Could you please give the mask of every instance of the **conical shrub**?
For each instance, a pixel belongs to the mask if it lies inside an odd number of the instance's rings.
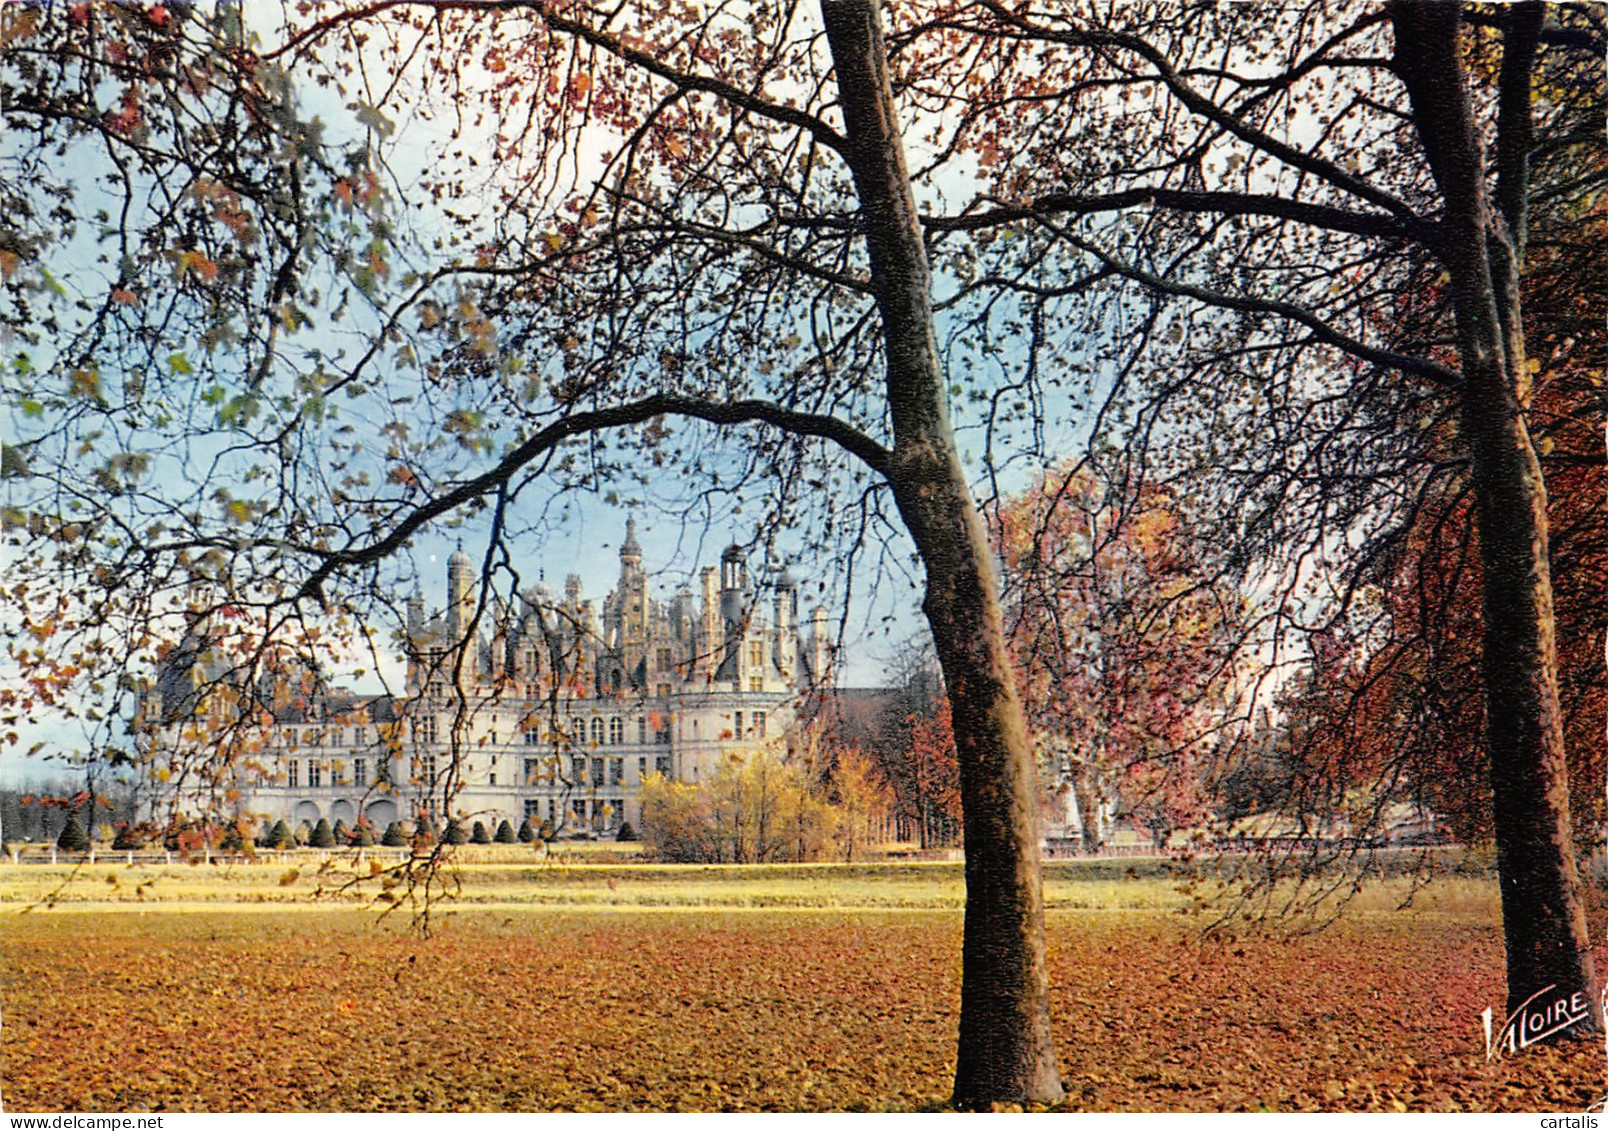
[[[286,849],[295,847],[295,841],[293,833],[286,820],[280,819],[273,827],[267,840],[266,844],[269,849]]]
[[[392,821],[388,825],[381,839],[381,845],[389,847],[405,847],[408,843],[408,838],[401,821]]]
[[[336,843],[333,831],[327,818],[321,817],[309,836],[308,843],[311,847],[324,849],[333,848]]]
[[[522,821],[517,833],[517,840],[522,843],[529,843],[535,839],[537,834],[533,828],[528,817]]]
[[[500,823],[493,838],[494,842],[501,844],[511,844],[516,843],[516,836],[509,822],[505,818]]]
[[[469,839],[471,843],[479,845],[485,845],[491,842],[490,836],[483,823],[478,820],[474,822]]]
[[[443,843],[451,845],[461,845],[467,843],[468,835],[456,820],[450,820],[447,828],[441,839]]]
[[[78,823],[76,816],[70,815],[66,824],[57,838],[56,844],[59,849],[72,852],[87,852],[90,847],[89,837]]]

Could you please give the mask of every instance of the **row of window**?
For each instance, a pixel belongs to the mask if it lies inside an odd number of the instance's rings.
[[[744,732],[744,713],[738,710],[734,715],[734,734],[739,737],[750,735],[762,738],[767,736],[767,712],[757,711],[751,713],[751,731]]]
[[[307,759],[304,773],[301,759],[292,759],[286,765],[286,785],[290,788],[319,788],[324,785],[327,770],[329,786],[365,788],[369,785],[369,759],[356,757],[349,766]],[[623,785],[625,778],[625,758],[592,758],[576,757],[571,760],[571,785]],[[523,781],[526,786],[549,785],[557,781],[558,775],[554,759],[526,758],[523,764]],[[433,785],[437,775],[437,760],[435,754],[423,754],[414,759],[414,771],[418,781]],[[654,758],[654,772],[667,776],[672,773],[672,759],[667,754]],[[640,757],[638,761],[639,779],[648,777],[648,757]],[[383,762],[378,766],[377,782],[389,782],[388,766]],[[487,784],[498,785],[496,771],[491,769]]]
[[[748,690],[755,692],[764,692],[764,660],[762,643],[752,642],[749,649]],[[661,675],[673,673],[682,681],[692,676],[692,665],[687,663],[677,664],[662,650],[656,668]],[[577,699],[592,699],[585,685],[586,680],[573,680],[566,684],[569,697]],[[552,690],[532,681],[525,686],[526,697],[534,702],[545,699]],[[446,687],[443,683],[433,682],[427,686],[427,695],[438,702],[446,698]],[[619,669],[615,667],[608,681],[614,693],[622,692],[625,678]],[[654,685],[656,697],[667,698],[673,693],[673,684],[662,680]]]
[[[299,746],[320,747],[325,745],[362,747],[368,745],[370,738],[368,728],[360,726],[351,728],[349,743],[345,741],[347,736],[343,727],[308,727],[299,729],[292,727],[283,730],[283,745],[293,749]]]
[[[341,763],[327,763],[309,757],[306,761],[305,783],[308,788],[320,788],[324,783],[324,770],[329,769],[329,782],[330,786],[366,788],[369,784],[369,760],[365,758],[353,758],[348,766]],[[302,780],[301,759],[290,759],[286,765],[286,785],[291,788],[300,788]],[[376,779],[379,783],[388,781],[387,764],[381,761]]]
[[[573,821],[600,829],[617,827],[623,819],[625,801],[622,797],[577,799],[571,801],[569,812]],[[558,823],[557,799],[547,798],[545,802],[541,799],[526,799],[523,803],[523,815],[525,819],[534,823],[544,819],[552,826]]]
[[[589,760],[584,757],[573,757],[570,762],[570,784],[575,785],[623,785],[625,780],[625,758],[617,758],[594,757]],[[526,758],[524,762],[524,786],[553,785],[558,779],[557,767],[552,759]],[[654,759],[654,772],[667,776],[672,773],[672,761],[669,755],[660,755]],[[638,762],[639,779],[646,778],[649,774],[647,757],[639,757]]]
[[[523,733],[524,745],[531,746],[590,739],[592,746],[616,746],[625,744],[626,722],[621,716],[597,717],[587,720],[571,717],[566,733],[555,727],[533,727]],[[764,738],[768,735],[767,712],[755,711],[746,717],[749,729],[745,729],[745,713],[737,710],[733,715],[732,738]],[[439,741],[439,721],[433,714],[414,719],[415,738],[421,743],[433,744]],[[649,718],[639,715],[635,721],[635,740],[638,745],[647,745],[649,738]],[[669,727],[655,727],[652,733],[655,744],[668,745],[670,741]],[[355,728],[354,736],[366,734],[365,728]],[[494,745],[498,743],[498,736],[494,731],[490,737]],[[354,737],[354,744],[361,745],[361,739]],[[694,720],[694,733],[698,727]]]
[[[588,722],[578,718],[570,718],[567,731],[562,731],[557,727],[534,727],[524,732],[524,744],[531,745],[558,744],[573,741],[587,741],[588,735],[593,746],[624,744],[626,731],[625,722],[619,715],[607,718],[595,717]],[[635,743],[645,745],[649,740],[649,719],[642,715],[635,720]],[[654,728],[653,739],[656,744],[668,744],[670,740],[669,728]]]

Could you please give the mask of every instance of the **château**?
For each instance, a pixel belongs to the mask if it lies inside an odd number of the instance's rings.
[[[619,579],[599,607],[584,595],[581,577],[569,575],[561,597],[540,581],[510,604],[480,592],[476,567],[461,547],[448,558],[446,607],[429,616],[418,592],[409,600],[405,633],[406,687],[402,695],[360,696],[333,689],[258,688],[265,717],[248,749],[231,758],[235,784],[229,809],[250,820],[367,823],[380,831],[394,821],[480,821],[493,830],[503,821],[604,835],[640,821],[640,785],[653,774],[691,783],[714,774],[723,760],[768,746],[784,754],[796,735],[805,702],[832,683],[832,650],[827,611],[818,606],[800,623],[798,586],[784,567],[758,592],[736,544],[699,574],[700,592],[684,587],[664,602],[652,598],[633,519],[619,551]],[[181,773],[179,746],[199,725],[177,708],[187,697],[206,638],[206,626],[193,624],[185,642],[169,656],[142,708],[149,742]]]

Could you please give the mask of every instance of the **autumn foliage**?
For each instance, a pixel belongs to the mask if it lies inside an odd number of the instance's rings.
[[[757,913],[459,914],[460,926],[428,940],[376,930],[361,914],[299,910],[286,914],[58,914],[8,918],[0,943],[6,977],[3,1040],[5,1101],[16,1110],[130,1111],[774,1111],[929,1110],[945,1100],[958,998],[957,913]],[[1051,913],[1048,956],[1070,1111],[1580,1111],[1603,1094],[1601,1047],[1579,1045],[1486,1064],[1479,1029],[1479,1010],[1500,1000],[1500,939],[1491,925],[1454,917],[1366,918],[1314,937],[1200,936],[1166,917]]]
[[[1291,757],[1302,789],[1331,797],[1388,780],[1399,795],[1424,804],[1446,819],[1460,840],[1483,843],[1492,837],[1492,805],[1481,680],[1482,568],[1473,505],[1455,422],[1444,418],[1426,426],[1423,493],[1351,617],[1312,637],[1308,669],[1286,700],[1292,722]],[[1608,680],[1602,644],[1608,633],[1608,512],[1602,477],[1604,383],[1608,368],[1608,336],[1599,319],[1608,299],[1601,272],[1587,267],[1608,253],[1608,206],[1599,201],[1582,213],[1541,214],[1523,283],[1525,327],[1535,381],[1528,416],[1545,479],[1560,702],[1568,761],[1570,806],[1577,847],[1588,852],[1604,828],[1608,757],[1604,756],[1603,721],[1608,715]],[[1447,298],[1428,267],[1401,301],[1402,334],[1428,334]],[[1566,230],[1568,239],[1544,239],[1549,226]]]
[[[1037,731],[1047,785],[1064,776],[1077,795],[1086,845],[1097,847],[1105,812],[1116,811],[1149,828],[1162,841],[1175,829],[1201,824],[1207,814],[1207,753],[1224,713],[1223,696],[1232,680],[1241,600],[1197,553],[1182,503],[1170,491],[1085,467],[1051,471],[994,511],[993,533],[1005,574],[1008,629],[1030,725]]]

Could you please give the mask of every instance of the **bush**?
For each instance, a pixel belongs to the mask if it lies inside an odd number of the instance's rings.
[[[336,846],[345,847],[352,843],[353,835],[351,830],[346,824],[344,820],[338,820],[333,824],[332,835]]]
[[[511,844],[516,843],[516,836],[509,822],[505,818],[499,825],[493,837],[494,842],[500,844]]]
[[[266,846],[271,849],[287,849],[295,846],[294,834],[285,819],[280,819],[272,828],[265,841]]]
[[[351,844],[360,847],[372,847],[376,842],[372,825],[365,819],[360,819],[351,837]]]
[[[218,842],[218,846],[221,851],[233,852],[243,850],[245,846],[245,838],[242,831],[243,821],[231,821],[223,826],[222,834]]]
[[[56,845],[63,850],[73,852],[87,852],[90,847],[90,841],[88,836],[77,821],[76,816],[69,816],[66,824],[57,838]]]
[[[293,836],[294,843],[298,846],[307,846],[310,842],[314,830],[307,820],[303,820],[296,826]]]
[[[522,821],[517,833],[517,840],[522,843],[529,843],[535,839],[537,835],[530,822],[528,817]]]
[[[307,842],[311,847],[326,849],[335,847],[335,836],[327,818],[321,818],[316,826],[312,829]]]
[[[380,842],[383,846],[392,847],[405,847],[408,843],[408,838],[401,821],[393,821],[388,824]]]
[[[472,844],[482,845],[491,844],[491,838],[482,821],[476,820],[473,825],[469,840]]]
[[[620,842],[635,842],[639,840],[638,834],[629,821],[624,821],[620,826],[616,835],[616,839]]]
[[[124,823],[119,826],[112,843],[112,849],[119,851],[139,851],[145,847],[144,837],[140,829],[135,825]]]
[[[450,820],[442,839],[442,843],[453,845],[461,845],[467,843],[469,838],[457,820]]]

